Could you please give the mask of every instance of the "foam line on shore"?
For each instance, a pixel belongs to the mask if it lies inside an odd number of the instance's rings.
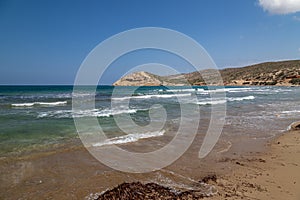
[[[229,141],[227,142],[228,146],[222,150],[217,152],[219,154],[227,152],[231,149],[232,145],[233,144]]]

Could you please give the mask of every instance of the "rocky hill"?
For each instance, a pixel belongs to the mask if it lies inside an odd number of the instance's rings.
[[[143,85],[147,86],[156,85],[161,85],[162,83],[160,76],[155,75],[147,72],[142,72],[144,71],[140,72],[133,73],[121,78],[121,79],[117,81],[112,85],[119,86],[136,86]]]
[[[190,84],[193,85],[206,85],[201,75],[205,74],[210,79],[209,85],[218,85],[222,84],[227,85],[280,85],[284,86],[295,85],[300,85],[300,60],[293,60],[289,61],[271,62],[262,63],[244,67],[238,68],[228,68],[220,70],[219,71],[223,79],[223,83],[217,80],[213,81],[216,70],[210,69],[197,72],[167,76],[160,76],[156,75],[146,72],[137,72],[123,77],[112,85],[119,86],[156,86],[160,85],[173,86],[178,86]]]
[[[190,84],[187,80],[183,74],[168,76],[160,76],[147,72],[141,71],[143,72],[136,72],[125,76],[120,79],[113,84],[115,86],[156,86],[163,85],[176,86],[180,86]]]

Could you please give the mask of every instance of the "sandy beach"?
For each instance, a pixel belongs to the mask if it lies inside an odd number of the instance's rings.
[[[203,197],[199,191],[195,190],[184,191],[178,194],[174,193],[170,190],[159,185],[155,185],[147,184],[143,185],[139,183],[123,184],[111,190],[104,193],[99,199],[113,199],[118,196],[121,199],[139,198],[148,199],[196,199],[221,200],[225,199],[229,200],[244,199],[258,199],[262,200],[269,199],[281,200],[283,199],[296,200],[300,199],[300,176],[299,172],[300,166],[300,130],[289,131],[267,143],[267,150],[263,152],[253,155],[244,155],[236,159],[225,159],[224,162],[230,162],[230,167],[232,172],[227,174],[222,171],[215,171],[215,173],[202,178],[199,182],[211,185],[218,191],[212,197]]]
[[[239,159],[230,161],[236,165],[233,173],[221,177],[215,182],[211,182],[219,191],[217,195],[209,199],[263,199],[276,199],[280,200],[283,199],[296,200],[300,199],[300,176],[299,172],[300,168],[300,131],[290,131],[285,133],[267,144],[269,149],[267,151],[252,157],[243,157]]]
[[[193,147],[180,159],[170,166],[162,170],[146,174],[129,174],[115,171],[103,165],[90,156],[86,150],[79,148],[58,151],[51,153],[27,157],[1,160],[1,175],[1,181],[6,184],[1,186],[1,199],[38,199],[42,198],[65,199],[97,199],[100,194],[111,193],[108,198],[104,196],[98,199],[108,199],[116,197],[120,194],[128,194],[119,199],[131,199],[136,192],[129,192],[133,189],[141,194],[135,199],[154,199],[196,199],[200,198],[216,200],[227,199],[279,199],[299,200],[300,196],[299,190],[300,186],[300,130],[286,132],[266,142],[264,150],[249,151],[239,154],[235,154],[235,144],[226,152],[226,144],[220,144],[211,155],[203,160],[193,159]],[[151,196],[153,191],[159,196]],[[118,186],[123,183],[131,183]]]

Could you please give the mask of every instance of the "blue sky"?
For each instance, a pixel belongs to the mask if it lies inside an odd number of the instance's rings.
[[[179,31],[191,37],[201,44],[211,56],[219,68],[241,66],[254,63],[273,60],[300,59],[300,11],[299,2],[294,5],[289,4],[290,0],[282,0],[283,4],[274,4],[275,0],[228,0],[224,1],[216,0],[161,1],[157,0],[116,1],[112,0],[91,1],[51,0],[25,0],[0,0],[0,84],[72,84],[80,65],[91,50],[102,41],[118,33],[129,29],[143,27],[162,27]],[[174,60],[168,55],[164,57],[155,53],[144,52],[116,62],[120,67],[141,64],[145,62],[163,62],[168,60],[170,65],[177,65],[178,69],[183,72],[191,70],[181,62]],[[102,84],[109,84],[122,76],[122,70],[112,70],[103,80]]]

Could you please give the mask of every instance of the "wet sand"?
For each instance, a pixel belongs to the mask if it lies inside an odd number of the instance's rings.
[[[203,135],[198,136],[188,151],[177,161],[164,169],[146,174],[130,174],[116,171],[105,166],[91,156],[86,149],[79,145],[75,145],[71,148],[60,148],[47,152],[41,152],[28,156],[0,158],[0,178],[1,182],[0,191],[0,199],[92,199],[98,197],[101,192],[111,189],[125,182],[154,183],[180,193],[186,194],[190,191],[196,191],[203,196],[214,195],[208,199],[292,199],[300,199],[299,189],[300,185],[300,131],[290,131],[277,138],[270,140],[255,140],[243,137],[228,137],[224,133],[215,148],[208,156],[201,160],[197,158],[199,147],[203,139]],[[149,144],[149,140],[142,140],[134,145],[129,143],[127,147],[134,149]],[[154,139],[151,144],[155,144],[158,140]],[[207,178],[217,176],[216,180]]]
[[[181,158],[171,165],[161,170],[144,174],[132,174],[116,171],[102,164],[88,153],[88,151],[77,140],[77,144],[70,144],[60,147],[54,148],[48,151],[38,152],[32,152],[28,154],[16,156],[1,157],[0,162],[0,199],[83,199],[88,196],[99,193],[125,182],[140,182],[147,183],[151,182],[180,191],[184,191],[192,189],[200,190],[204,193],[211,193],[211,187],[207,187],[199,184],[199,180],[203,177],[216,171],[223,173],[230,171],[230,166],[225,162],[217,163],[221,156],[218,152],[228,149],[228,143],[225,138],[221,138],[211,154],[205,158],[200,160],[198,157],[199,146],[202,142],[204,134],[199,133],[191,146],[188,150]],[[161,141],[166,142],[170,142],[170,136],[166,135],[165,137],[141,140],[139,142],[122,145],[123,148],[135,151],[140,151],[147,152],[153,150],[153,147],[158,147],[162,145]]]

